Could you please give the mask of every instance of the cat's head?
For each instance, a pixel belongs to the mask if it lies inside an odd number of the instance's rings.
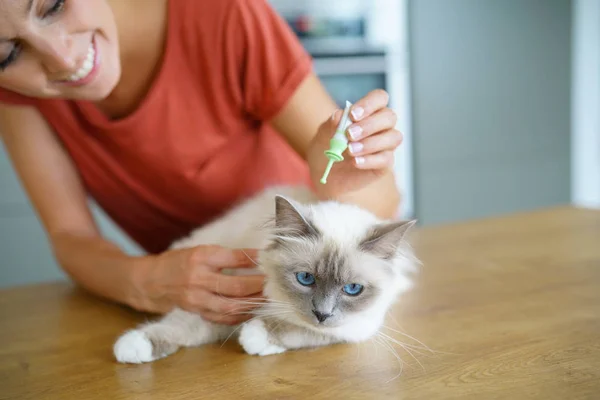
[[[383,222],[370,213],[356,206],[334,202],[323,202],[312,205],[303,205],[277,195],[271,245],[261,255],[261,267],[267,276],[265,291],[266,296],[281,304],[285,303],[285,319],[293,318],[297,322],[315,329],[377,329],[389,307],[400,292],[411,286],[407,274],[418,264],[404,236],[413,225],[415,221]],[[289,315],[290,305],[294,312]]]

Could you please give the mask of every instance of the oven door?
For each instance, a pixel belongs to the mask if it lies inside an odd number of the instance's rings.
[[[371,91],[379,88],[387,90],[387,71],[386,59],[384,55],[378,55],[368,56],[346,56],[324,57],[313,57],[315,71],[328,91],[340,108],[344,107],[346,100],[354,103]]]

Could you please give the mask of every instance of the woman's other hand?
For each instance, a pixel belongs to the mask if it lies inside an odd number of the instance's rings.
[[[245,321],[251,317],[248,312],[257,305],[262,297],[264,275],[248,275],[236,276],[222,273],[222,269],[252,268],[257,255],[256,250],[232,250],[217,246],[199,246],[187,249],[170,250],[158,255],[148,257],[148,264],[140,267],[135,280],[138,293],[133,301],[135,308],[145,311],[165,313],[176,307],[199,314],[204,318],[212,322],[232,325]]]

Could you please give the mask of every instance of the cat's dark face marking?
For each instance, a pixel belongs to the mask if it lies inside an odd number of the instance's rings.
[[[366,273],[365,269],[354,267],[348,255],[332,246],[323,246],[320,250],[316,247],[314,252],[320,252],[310,263],[292,259],[280,268],[276,276],[283,292],[305,320],[314,324],[326,327],[341,325],[347,317],[353,314],[363,312],[373,305],[382,289],[380,286],[383,278],[392,279],[391,270],[382,267],[380,273]],[[344,291],[344,287],[351,284],[361,285],[362,289],[358,294],[352,295]],[[311,275],[312,279],[308,280],[298,278],[299,273]]]

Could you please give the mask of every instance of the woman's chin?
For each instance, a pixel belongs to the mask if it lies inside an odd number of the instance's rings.
[[[76,82],[73,84],[69,82],[59,83],[53,86],[53,87],[50,91],[51,97],[63,98],[67,98],[71,100],[78,100],[95,102],[99,102],[108,98],[113,92],[117,86],[120,78],[120,73],[116,72],[111,74],[104,74],[97,77],[93,81],[86,84],[78,85]]]

